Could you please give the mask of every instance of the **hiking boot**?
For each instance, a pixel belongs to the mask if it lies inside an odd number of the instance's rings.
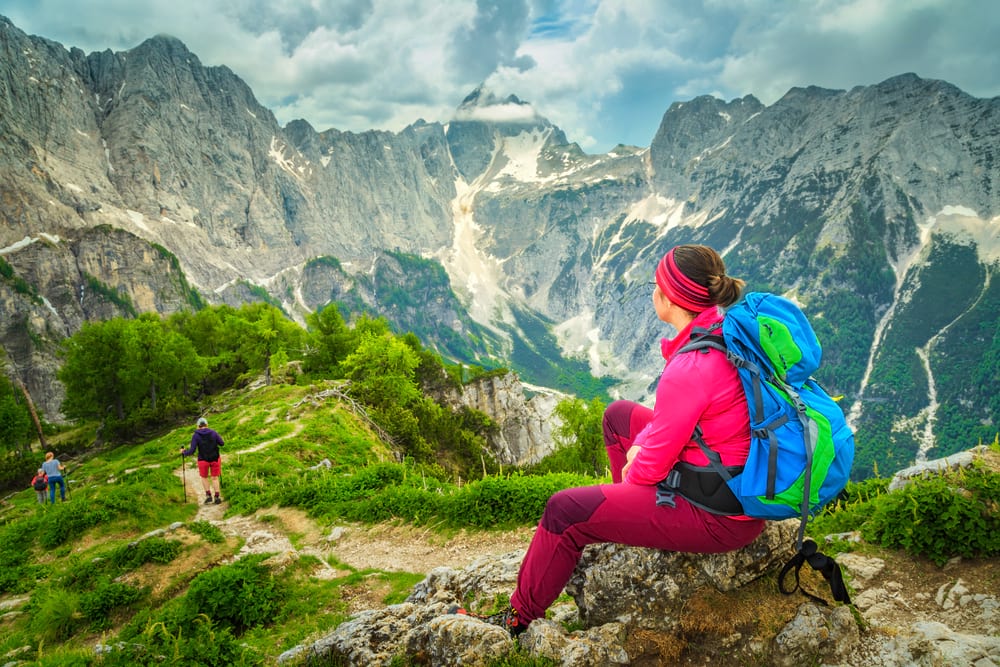
[[[451,613],[469,616],[480,620],[486,623],[506,629],[511,636],[516,638],[528,628],[528,624],[521,622],[515,609],[509,606],[502,611],[491,615],[482,615],[471,612],[461,607],[455,606],[448,611]]]
[[[205,505],[214,503],[211,495],[207,495],[205,500],[204,503]]]
[[[222,503],[221,499],[219,495],[216,495],[214,498],[214,504],[218,505]]]

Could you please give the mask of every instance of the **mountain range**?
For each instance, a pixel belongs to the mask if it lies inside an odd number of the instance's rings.
[[[449,123],[415,121],[400,132],[317,130],[301,119],[282,126],[227,67],[206,67],[178,39],[160,34],[127,51],[85,53],[24,32],[0,16],[0,335],[9,374],[20,376],[50,420],[59,421],[64,393],[56,378],[59,342],[89,320],[196,308],[200,304],[270,300],[299,322],[309,312],[335,302],[345,315],[380,314],[456,361],[512,367],[527,382],[571,391],[649,400],[662,363],[656,339],[669,334],[650,308],[649,281],[660,255],[677,243],[705,243],[723,252],[729,272],[746,280],[750,290],[780,292],[803,306],[824,345],[824,364],[817,377],[841,401],[857,434],[856,478],[890,473],[919,460],[963,450],[1000,430],[1000,98],[976,99],[948,83],[907,74],[849,90],[794,88],[769,107],[750,96],[728,101],[706,96],[670,105],[648,147],[619,146],[607,154],[589,155],[528,103],[479,88],[462,101]]]

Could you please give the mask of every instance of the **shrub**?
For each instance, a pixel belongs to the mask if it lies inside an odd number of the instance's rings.
[[[890,480],[882,478],[871,478],[860,482],[849,481],[844,490],[837,499],[826,506],[823,511],[810,525],[809,531],[812,536],[819,536],[834,533],[843,533],[858,529],[870,516],[872,511],[872,503],[885,494]]]
[[[347,520],[373,523],[398,518],[420,524],[439,514],[442,496],[411,486],[389,486],[368,498],[350,502],[343,502],[343,515]]]
[[[161,564],[166,564],[175,559],[184,546],[176,540],[168,540],[158,537],[150,537],[137,542],[130,543],[114,550],[110,556],[111,561],[119,570],[128,571],[150,562]]]
[[[1000,553],[1000,475],[978,467],[913,481],[902,489],[881,497],[873,505],[871,516],[860,528],[865,539],[889,547],[899,547],[915,555],[924,555],[940,566],[953,556],[972,557],[992,557]]]
[[[68,590],[82,592],[92,590],[100,579],[107,577],[110,569],[108,560],[104,557],[97,557],[85,558],[79,555],[74,555],[66,559],[64,569],[54,581],[60,586]]]
[[[182,626],[162,621],[151,621],[141,633],[131,636],[129,640],[110,646],[102,655],[99,663],[103,667],[188,667],[194,665],[206,667],[249,667],[263,664],[263,659],[247,647],[239,643],[229,628],[216,626],[211,619],[204,615],[198,615]]]
[[[72,537],[78,537],[88,529],[100,523],[111,520],[112,516],[102,507],[86,505],[79,503],[65,503],[49,507],[41,522],[38,538],[39,545],[48,549],[60,546]]]
[[[0,567],[0,594],[7,593],[24,593],[30,591],[40,581],[44,580],[48,574],[48,568],[43,565],[24,565],[20,566],[6,566]]]
[[[268,555],[255,555],[246,557],[234,563],[203,572],[193,579],[184,601],[184,612],[190,619],[204,613],[213,621],[231,628],[237,636],[253,627],[274,621],[287,596],[287,588],[274,577],[269,569],[261,563]]]
[[[504,528],[534,523],[539,520],[549,498],[558,491],[571,486],[593,484],[594,479],[562,473],[535,477],[516,474],[505,478],[493,477],[482,479],[464,486],[449,499],[442,511],[452,525],[482,528]]]
[[[34,635],[48,642],[60,642],[69,638],[83,626],[84,618],[79,609],[79,596],[71,592],[55,588],[40,588],[33,594],[30,606],[32,611],[29,629]]]
[[[225,536],[218,527],[207,521],[200,520],[192,522],[187,525],[188,530],[202,537],[206,542],[213,543],[221,543],[225,541]]]
[[[129,606],[143,597],[143,591],[118,582],[104,582],[93,590],[80,596],[79,600],[82,613],[90,622],[92,630],[101,630],[112,626],[112,615],[115,611]]]

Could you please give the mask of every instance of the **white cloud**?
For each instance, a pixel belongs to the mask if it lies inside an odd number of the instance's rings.
[[[0,12],[22,29],[86,51],[130,49],[157,32],[178,36],[205,65],[226,65],[244,79],[281,123],[303,117],[319,130],[399,130],[418,119],[447,122],[463,98],[483,81],[501,97],[515,93],[589,150],[604,151],[619,142],[648,145],[670,103],[712,93],[728,99],[751,93],[769,105],[794,86],[841,88],[872,84],[905,72],[948,81],[978,97],[1000,95],[1000,50],[994,45],[1000,30],[1000,3],[990,0],[704,0],[443,0],[177,0],[33,0],[0,0]]]
[[[461,109],[455,113],[455,120],[475,120],[489,122],[528,123],[536,121],[539,117],[530,105],[522,104],[505,103],[473,108]]]

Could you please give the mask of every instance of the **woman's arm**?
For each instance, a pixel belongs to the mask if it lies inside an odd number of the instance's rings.
[[[652,419],[639,448],[623,476],[626,481],[634,484],[653,485],[664,479],[676,463],[681,450],[690,442],[695,427],[711,401],[710,394],[711,376],[702,373],[697,360],[698,354],[690,353],[677,356],[668,364],[658,384]]]

